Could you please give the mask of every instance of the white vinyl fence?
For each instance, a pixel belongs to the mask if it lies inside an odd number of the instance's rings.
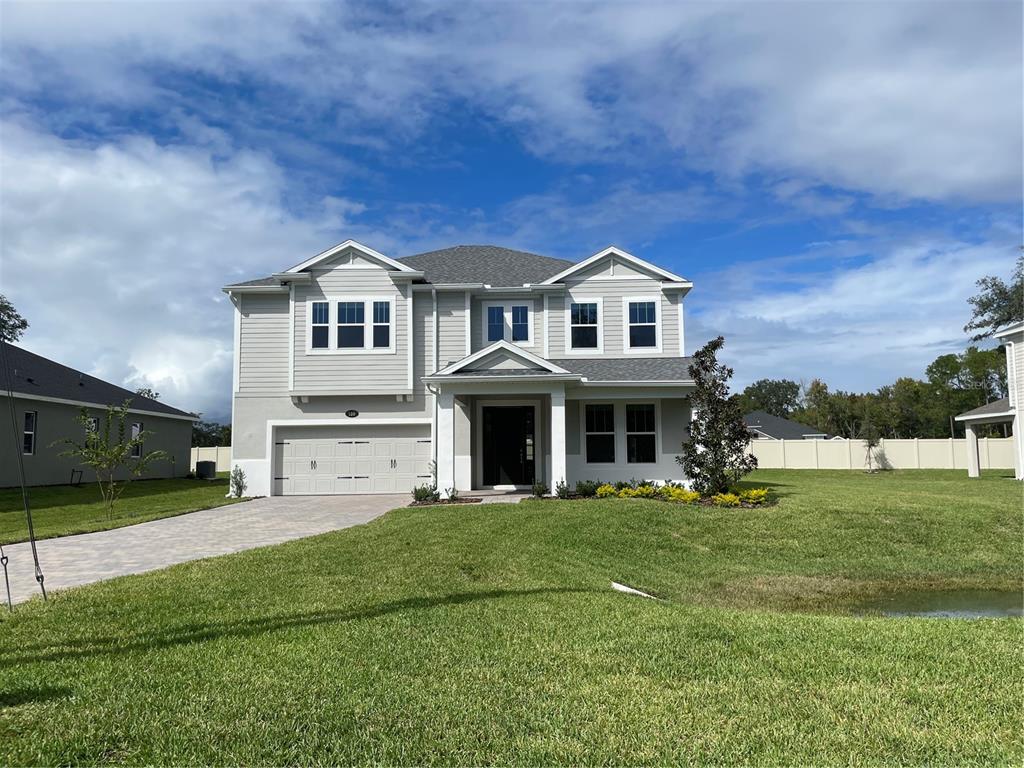
[[[231,470],[231,446],[221,446],[219,447],[202,447],[198,448],[194,447],[191,449],[190,470],[195,471],[197,461],[212,461],[216,462],[216,472],[226,472]]]
[[[758,466],[764,468],[820,469],[866,469],[866,443],[862,440],[780,440],[762,439],[751,441],[752,453],[758,460]],[[876,466],[889,469],[967,469],[966,439],[882,439],[874,451]],[[1013,467],[1013,438],[979,438],[978,443],[981,469],[1008,469]]]

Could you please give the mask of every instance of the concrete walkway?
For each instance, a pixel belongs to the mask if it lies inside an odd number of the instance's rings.
[[[188,561],[271,545],[366,523],[390,510],[408,504],[409,496],[399,495],[269,497],[220,508],[205,510],[106,531],[42,540],[37,545],[48,594],[63,589],[130,574],[141,573]],[[34,579],[29,543],[5,545],[13,600],[18,603],[41,593]],[[0,582],[0,601],[6,601],[6,594]]]

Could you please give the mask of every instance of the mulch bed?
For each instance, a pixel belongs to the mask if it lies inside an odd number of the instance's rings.
[[[431,506],[443,505],[464,504],[481,503],[484,499],[480,497],[460,497],[454,500],[446,499],[435,501],[412,501],[408,506],[412,507]]]

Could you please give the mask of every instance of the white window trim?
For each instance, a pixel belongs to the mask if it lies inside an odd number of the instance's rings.
[[[565,355],[570,356],[585,356],[602,355],[604,351],[604,337],[603,333],[604,321],[604,303],[602,297],[589,297],[576,299],[567,295],[565,311]],[[576,348],[572,346],[572,337],[571,308],[573,303],[582,304],[593,303],[597,305],[597,348]]]
[[[623,405],[622,411],[623,435],[623,466],[629,466],[650,467],[658,464],[661,453],[661,438],[662,430],[660,400],[643,400],[641,401],[626,401]],[[649,432],[629,432],[627,411],[630,405],[653,405],[655,421],[654,440],[655,456],[653,462],[630,462],[628,458],[628,436],[632,434],[642,435],[653,434]]]
[[[582,453],[585,465],[589,467],[614,467],[618,465],[619,449],[619,441],[616,426],[619,422],[617,410],[613,401],[582,401],[581,426]],[[615,457],[612,462],[602,462],[590,461],[587,449],[587,436],[591,434],[600,435],[610,434],[606,432],[589,432],[587,428],[586,407],[591,406],[608,406],[612,407],[613,429],[611,433],[613,440],[613,452]]]
[[[145,430],[142,422],[133,422],[130,426],[129,438],[134,439]],[[143,446],[141,443],[132,447],[130,454],[130,458],[142,458]]]
[[[533,347],[535,343],[534,317],[535,313],[535,298],[518,300],[488,301],[482,302],[481,335],[482,348],[498,342],[490,340],[488,333],[488,316],[490,307],[501,307],[503,311],[504,324],[503,331],[503,340],[520,347]],[[512,306],[526,306],[527,312],[528,339],[524,341],[512,341]]]
[[[22,455],[35,455],[37,444],[38,422],[38,411],[25,411],[23,418],[22,450]],[[33,414],[33,428],[31,431],[25,428],[25,417],[29,414]],[[32,436],[31,451],[24,451],[24,438],[27,434]]]
[[[622,313],[623,343],[623,350],[637,354],[662,354],[662,334],[663,318],[660,296],[629,296],[623,298]],[[655,347],[632,347],[629,342],[629,304],[637,302],[653,302],[655,307],[655,320],[656,342]]]
[[[396,297],[392,295],[355,295],[347,296],[311,297],[306,300],[305,336],[305,354],[310,355],[354,355],[377,354],[395,354],[397,330]],[[338,348],[338,303],[362,303],[364,308],[363,315],[363,347],[345,348]],[[373,340],[373,302],[387,302],[389,306],[390,346],[376,348],[372,346]],[[314,348],[312,346],[312,303],[328,302],[328,348]]]

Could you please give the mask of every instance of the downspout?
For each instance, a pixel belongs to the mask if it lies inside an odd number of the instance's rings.
[[[427,383],[426,388],[431,393],[433,402],[432,413],[432,458],[434,469],[434,478],[436,487],[438,449],[437,444],[438,392]],[[432,322],[433,326],[433,373],[437,373],[439,365],[439,323],[436,286],[431,288],[433,316]]]

